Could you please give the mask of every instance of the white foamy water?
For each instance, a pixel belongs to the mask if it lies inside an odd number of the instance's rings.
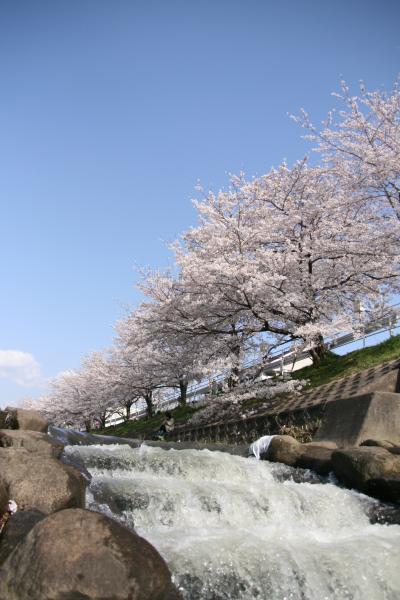
[[[137,449],[117,446],[71,446],[66,449],[68,453],[80,458],[93,477],[88,493],[88,507],[105,512],[135,530],[153,544],[165,558],[186,600],[400,600],[400,526],[371,525],[365,511],[365,497],[331,484],[295,483],[287,478],[291,471],[290,467],[204,450],[166,450],[143,446]]]

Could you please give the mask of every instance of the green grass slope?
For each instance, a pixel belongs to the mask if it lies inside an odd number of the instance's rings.
[[[145,417],[134,421],[125,422],[114,426],[108,427],[95,433],[101,433],[107,435],[113,435],[123,437],[147,439],[151,439],[152,435],[151,434],[159,429],[165,418],[165,413],[159,413],[150,418]],[[173,416],[175,421],[175,425],[179,425],[184,424],[196,409],[190,406],[180,406],[175,409],[170,411]]]
[[[317,366],[311,365],[293,373],[293,378],[300,379],[308,379],[310,387],[316,387],[337,379],[342,378],[387,361],[400,357],[400,336],[394,336],[383,342],[374,346],[354,351],[342,356],[338,356],[332,352],[328,352],[321,363]]]

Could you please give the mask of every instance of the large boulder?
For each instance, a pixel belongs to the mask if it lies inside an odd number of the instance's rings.
[[[64,449],[63,445],[56,442],[49,438],[47,434],[36,431],[32,431],[4,429],[5,430],[0,430],[0,447],[24,448],[28,451],[44,456],[59,458]]]
[[[400,476],[391,476],[393,477],[384,478],[370,479],[367,484],[367,493],[380,499],[386,501],[400,503]],[[400,516],[399,518],[398,524],[400,524]]]
[[[314,470],[321,475],[327,475],[332,469],[332,462],[331,460],[334,449],[312,444],[301,444],[301,453],[295,463],[296,468],[297,467]]]
[[[334,450],[330,442],[318,444],[314,443],[303,444],[299,442],[291,436],[286,435],[282,436],[273,436],[265,454],[260,458],[275,462],[280,462],[290,466],[313,470],[322,475],[328,474],[332,469],[331,457]]]
[[[296,439],[291,436],[285,435],[277,435],[272,438],[266,453],[262,458],[270,461],[283,463],[290,466],[294,466],[301,455],[302,445]]]
[[[28,453],[24,448],[0,448],[0,472],[7,491],[8,497],[14,499],[22,510],[35,508],[45,513],[49,513],[71,507],[84,508],[85,500],[85,480],[78,471],[71,466],[65,465],[53,458]]]
[[[18,545],[0,569],[0,597],[9,600],[104,600],[177,600],[181,597],[172,584],[168,567],[155,548],[144,539],[102,514],[76,509],[62,511],[49,516],[33,527],[23,542]]]
[[[387,440],[383,440],[367,439],[360,444],[361,447],[380,447],[390,451],[392,448],[396,448],[396,444],[393,443]]]
[[[383,448],[387,450],[391,453],[393,454],[400,455],[400,446],[389,441],[385,440],[379,440],[369,439],[365,441],[360,445],[361,447],[368,446],[379,447]]]
[[[337,449],[338,447],[336,443],[331,441],[326,441],[322,440],[320,441],[314,441],[306,443],[303,444],[303,446],[311,447],[315,446],[319,448],[324,448],[332,450]]]
[[[18,543],[22,541],[36,523],[43,519],[46,515],[38,510],[34,509],[32,510],[18,511],[10,517],[2,534],[0,546],[0,566],[7,559]]]
[[[14,419],[10,413],[6,410],[0,410],[0,429],[17,429],[18,427],[16,420]]]
[[[4,412],[7,413],[7,417],[5,418],[6,426],[8,422],[8,428],[35,431],[46,433],[48,428],[48,423],[40,414],[35,411],[11,407],[7,407]]]
[[[368,484],[370,480],[390,479],[400,477],[400,457],[393,454],[381,447],[364,446],[345,450],[337,450],[332,453],[332,463],[334,472],[338,479],[350,487],[353,487],[361,491],[368,493]]]

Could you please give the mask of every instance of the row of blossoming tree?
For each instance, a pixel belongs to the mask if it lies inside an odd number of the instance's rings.
[[[181,404],[185,403],[189,383],[225,371],[229,389],[239,381],[244,358],[250,354],[265,357],[271,349],[289,342],[308,349],[315,363],[322,359],[325,340],[339,331],[354,329],[357,325],[354,310],[354,301],[361,301],[369,314],[375,316],[398,291],[400,218],[400,92],[396,85],[390,93],[361,91],[358,96],[351,96],[344,83],[338,98],[342,104],[341,111],[331,113],[320,131],[314,127],[305,111],[296,119],[306,131],[320,157],[318,166],[311,166],[306,158],[290,168],[284,164],[262,176],[248,180],[243,174],[231,178],[229,189],[215,194],[211,192],[195,203],[199,218],[199,225],[188,230],[173,246],[175,265],[170,273],[143,272],[140,286],[146,299],[137,309],[117,323],[115,342],[111,349],[94,353],[84,359],[81,369],[65,372],[52,381],[52,393],[34,402],[55,421],[89,425],[96,417],[103,425],[110,411],[121,409],[128,420],[132,405],[140,399],[146,403],[148,415],[152,415],[155,399],[167,389],[177,388]]]

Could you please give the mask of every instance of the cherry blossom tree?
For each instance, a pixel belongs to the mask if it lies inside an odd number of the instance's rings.
[[[125,389],[130,390],[135,396],[144,400],[147,408],[147,413],[148,417],[153,416],[154,412],[153,396],[155,391],[162,385],[162,382],[159,371],[155,366],[154,359],[154,354],[150,345],[146,342],[145,333],[141,328],[135,313],[132,314],[116,323],[117,336],[115,342],[115,348],[114,355],[123,379]]]
[[[166,335],[164,330],[160,328],[154,304],[143,305],[138,309],[117,323],[116,329],[118,334],[116,342],[119,358],[130,372],[131,386],[141,392],[147,404],[148,414],[152,414],[152,408],[149,402],[152,398],[152,392],[157,389],[174,388],[180,391],[179,401],[182,405],[186,404],[187,389],[190,381],[200,376],[199,354],[196,346],[187,339],[177,335],[171,336]]]
[[[191,379],[211,378],[219,373],[227,371],[230,387],[234,386],[237,381],[241,365],[250,347],[250,339],[253,335],[238,329],[238,321],[223,308],[223,304],[217,305],[212,303],[202,290],[195,290],[193,286],[188,287],[182,278],[172,278],[168,275],[156,274],[149,274],[140,287],[153,302],[142,303],[147,313],[148,325],[151,338],[155,341],[161,356],[169,355],[174,358],[170,364],[172,380],[177,372],[185,372],[184,378],[187,383]]]
[[[354,197],[368,203],[373,210],[379,210],[392,215],[400,222],[400,91],[397,82],[389,94],[382,91],[367,91],[364,85],[361,85],[359,95],[351,95],[348,86],[342,81],[340,94],[334,94],[341,104],[341,111],[331,110],[321,132],[312,124],[308,115],[304,110],[296,120],[309,131],[307,138],[317,142],[317,151],[321,153],[325,162],[340,178],[342,186]]]
[[[89,428],[95,418],[104,425],[111,411],[120,411],[126,419],[130,418],[132,405],[141,400],[145,401],[148,416],[153,415],[155,398],[168,389],[179,389],[181,405],[185,404],[189,382],[224,373],[230,391],[226,398],[228,404],[238,398],[240,375],[246,356],[264,355],[273,347],[292,342],[307,348],[316,363],[323,357],[325,339],[340,331],[356,329],[359,324],[353,309],[356,301],[373,315],[399,288],[400,186],[400,91],[396,85],[390,93],[366,91],[362,86],[359,96],[352,96],[344,83],[337,97],[344,108],[338,112],[331,111],[321,131],[314,127],[305,111],[298,120],[308,131],[308,138],[317,143],[317,150],[322,156],[322,165],[309,167],[305,158],[290,168],[285,164],[249,181],[243,174],[231,178],[229,189],[207,194],[195,204],[198,214],[198,225],[188,230],[172,247],[175,259],[174,273],[147,272],[139,286],[147,298],[138,308],[116,324],[116,338],[113,348],[83,358],[81,369],[66,371],[53,380],[51,394],[36,401],[36,408],[56,422],[69,422]],[[260,386],[259,393],[265,394],[264,386]]]
[[[354,300],[361,296],[365,304],[375,301],[384,286],[392,285],[397,274],[394,263],[396,238],[389,222],[381,221],[377,227],[376,218],[353,203],[340,187],[337,179],[324,168],[308,168],[305,160],[290,169],[285,165],[247,183],[243,177],[233,178],[231,190],[217,194],[208,194],[204,200],[196,203],[201,224],[185,233],[181,242],[175,245],[175,256],[181,273],[176,280],[155,275],[143,288],[150,296],[167,305],[170,314],[167,325],[187,334],[226,336],[231,330],[235,337],[266,333],[271,343],[282,343],[289,340],[305,340],[315,361],[319,360],[323,351],[322,336],[343,328],[344,323],[350,324]]]
[[[52,392],[46,400],[52,405],[53,414],[57,415],[57,421],[61,419],[79,426],[84,425],[88,432],[96,419],[104,428],[109,411],[114,408],[116,402],[114,392],[115,386],[112,377],[112,365],[109,360],[107,351],[95,352],[83,359],[81,369],[65,371],[51,381]]]

